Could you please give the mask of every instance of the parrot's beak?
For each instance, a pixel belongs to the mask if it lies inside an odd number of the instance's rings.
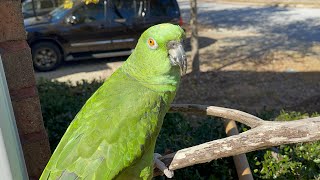
[[[167,45],[169,55],[169,59],[170,59],[172,65],[174,66],[178,65],[180,67],[182,75],[186,73],[187,67],[187,61],[186,54],[183,47],[181,42],[177,41],[169,41]]]

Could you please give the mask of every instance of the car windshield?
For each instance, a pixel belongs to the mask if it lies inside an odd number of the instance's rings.
[[[64,7],[64,5],[62,5],[58,7],[49,13],[49,17],[50,17],[52,21],[57,21],[63,18],[64,18],[64,16],[70,11],[68,11],[69,9]]]

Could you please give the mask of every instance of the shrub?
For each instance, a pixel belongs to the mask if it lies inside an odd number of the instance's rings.
[[[86,101],[93,93],[102,83],[101,81],[94,81],[90,83],[86,81],[79,82],[75,85],[72,85],[71,82],[63,82],[53,81],[53,82],[44,79],[40,79],[37,83],[37,86],[40,98],[41,108],[45,126],[48,134],[51,147],[52,151],[56,147],[67,128],[74,117],[84,104]]]
[[[194,127],[181,115],[177,113],[172,114],[168,113],[165,117],[163,125],[157,141],[155,152],[164,153],[174,152],[184,148],[207,142],[213,140],[223,138],[225,137],[223,121],[218,119],[210,118],[203,117],[199,124]],[[175,171],[175,179],[192,179],[199,179],[203,180],[212,179],[232,179],[237,176],[233,162],[232,158],[231,157],[227,158],[220,159],[207,163],[201,164],[186,168]]]
[[[315,179],[319,178],[320,174],[320,141],[316,142],[306,143],[302,143],[287,145],[282,145],[272,150],[266,150],[258,152],[252,152],[249,156],[251,168],[254,172],[255,176],[262,179]],[[296,120],[309,117],[308,113],[293,112],[289,112],[281,111],[279,116],[275,120],[287,121]],[[312,117],[319,116],[319,114],[315,113],[310,116]]]
[[[320,177],[320,142],[314,142],[312,143],[303,143],[291,145],[283,145],[273,149],[252,152],[247,154],[248,160],[254,175],[255,179],[315,179]],[[70,122],[86,101],[102,83],[102,81],[95,81],[91,82],[83,81],[74,85],[69,82],[64,82],[50,81],[42,79],[37,83],[45,126],[48,132],[51,148],[54,149],[63,135]],[[223,123],[219,118],[202,117],[198,124],[191,124],[186,116],[176,113],[172,114],[168,113],[165,117],[164,123],[159,136],[156,147],[156,152],[163,154],[173,152],[177,150],[213,140],[225,137]],[[231,157],[216,160],[208,163],[193,166],[175,171],[175,179],[237,179],[236,173],[232,158]],[[310,116],[307,114],[296,112],[288,112],[282,111],[278,117],[273,120],[293,120]],[[260,115],[264,118],[270,118],[275,117],[276,113],[272,112],[264,112]],[[239,129],[246,130],[245,126],[241,125]],[[275,156],[273,151],[277,151],[277,158]],[[311,116],[316,116],[319,114],[314,114]],[[161,176],[156,179],[161,179]]]

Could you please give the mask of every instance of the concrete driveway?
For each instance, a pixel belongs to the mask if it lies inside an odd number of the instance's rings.
[[[204,68],[209,70],[226,69],[232,69],[234,64],[245,63],[259,63],[268,64],[276,59],[283,59],[287,57],[300,58],[310,57],[316,65],[320,58],[320,10],[315,8],[288,8],[272,6],[258,6],[242,4],[234,4],[209,2],[199,0],[198,20],[200,27],[200,36],[206,36],[217,40],[215,44],[201,51],[202,56],[201,61],[211,67]],[[187,23],[189,19],[189,3],[187,0],[179,1],[183,18]],[[320,64],[314,66],[309,70],[320,70]],[[297,71],[302,69],[298,67],[294,67]],[[276,68],[272,70],[278,71]],[[293,69],[288,66],[288,69]]]

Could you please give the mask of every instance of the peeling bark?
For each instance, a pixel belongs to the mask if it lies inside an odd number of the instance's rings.
[[[252,129],[249,130],[240,134],[208,142],[195,146],[183,149],[171,154],[166,155],[160,158],[169,168],[171,170],[179,169],[197,164],[208,162],[217,159],[237,155],[284,144],[288,144],[304,142],[308,142],[320,140],[320,117],[310,118],[291,121],[265,121],[259,118],[244,112],[232,109],[212,106],[198,105],[187,104],[183,105],[172,105],[170,112],[182,112],[200,114],[221,117],[227,119],[231,119],[250,126]]]
[[[188,104],[183,104],[175,105],[174,103],[171,107],[169,111],[172,112],[181,112],[204,115],[214,116],[237,121],[238,122],[242,123],[252,128],[256,127],[260,125],[265,122],[261,119],[257,117],[247,113],[238,110],[226,108],[221,107],[204,105]]]

